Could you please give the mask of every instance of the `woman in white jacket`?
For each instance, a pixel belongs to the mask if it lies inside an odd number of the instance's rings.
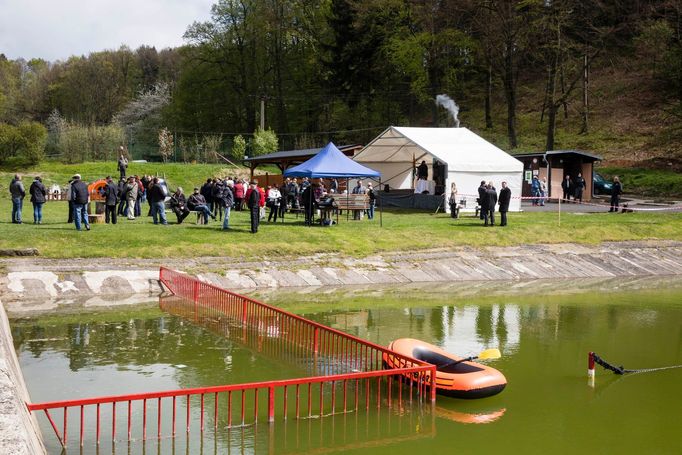
[[[267,194],[266,205],[270,208],[270,212],[268,218],[268,222],[270,222],[274,215],[274,222],[278,221],[277,220],[279,210],[279,206],[281,202],[281,194],[276,185],[272,185],[268,190]]]

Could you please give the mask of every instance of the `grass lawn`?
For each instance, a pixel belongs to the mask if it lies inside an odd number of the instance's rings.
[[[153,225],[150,218],[143,216],[134,221],[121,219],[117,225],[94,224],[91,232],[77,232],[72,224],[67,224],[67,202],[48,202],[44,207],[43,225],[32,225],[32,205],[25,199],[22,225],[11,224],[11,202],[4,197],[0,202],[0,248],[36,247],[43,257],[58,258],[86,257],[91,258],[193,258],[205,256],[220,256],[247,259],[274,259],[321,253],[338,253],[351,256],[366,256],[377,252],[415,250],[438,247],[483,246],[507,246],[524,244],[574,242],[581,243],[597,243],[605,241],[656,239],[682,240],[682,213],[580,214],[562,213],[560,227],[556,213],[513,213],[509,215],[509,227],[486,228],[470,214],[456,221],[444,214],[434,215],[430,212],[384,212],[383,229],[379,227],[378,212],[375,220],[347,221],[343,215],[339,225],[328,227],[305,227],[302,219],[288,214],[285,223],[270,224],[262,223],[258,235],[250,235],[248,212],[232,212],[230,232],[222,232],[218,222],[196,226],[192,214],[183,225],[175,225],[175,216],[169,213],[169,226]]]
[[[65,164],[47,161],[31,168],[15,171],[6,169],[0,170],[0,194],[5,197],[15,172],[21,173],[27,191],[35,176],[40,175],[48,189],[53,183],[64,187],[75,173],[81,174],[83,181],[90,182],[111,175],[117,182],[119,175],[116,162],[91,162],[76,164]],[[245,168],[236,168],[227,166],[211,164],[157,163],[133,163],[128,164],[127,175],[138,175],[149,174],[167,178],[170,187],[174,190],[177,186],[181,186],[189,193],[194,186],[200,186],[208,177],[221,176],[234,176],[249,177],[249,170]]]

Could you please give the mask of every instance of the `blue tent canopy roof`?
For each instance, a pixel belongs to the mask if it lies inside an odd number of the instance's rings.
[[[286,170],[283,174],[286,177],[330,178],[356,178],[363,177],[380,178],[380,173],[356,162],[346,156],[330,141],[322,150],[310,159],[299,165]]]

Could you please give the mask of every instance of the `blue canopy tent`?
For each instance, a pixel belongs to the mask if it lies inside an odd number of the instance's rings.
[[[381,179],[381,174],[373,169],[364,166],[352,160],[345,155],[330,141],[323,149],[310,159],[301,164],[284,171],[283,177],[333,178],[370,178]],[[382,214],[380,205],[380,224],[382,224]]]

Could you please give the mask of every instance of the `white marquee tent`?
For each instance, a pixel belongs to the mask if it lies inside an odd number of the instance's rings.
[[[482,180],[493,182],[498,191],[501,189],[501,181],[506,181],[512,192],[512,197],[521,195],[521,189],[523,174],[523,163],[466,128],[432,128],[400,127],[390,126],[356,155],[353,159],[381,172],[382,181],[397,189],[413,189],[415,186],[413,170],[415,166],[425,160],[429,168],[429,178],[433,177],[433,163],[436,161],[445,166],[445,182],[446,201],[450,194],[451,183],[455,181],[459,195],[477,195],[477,190]],[[520,199],[511,199],[509,211],[520,211]]]

